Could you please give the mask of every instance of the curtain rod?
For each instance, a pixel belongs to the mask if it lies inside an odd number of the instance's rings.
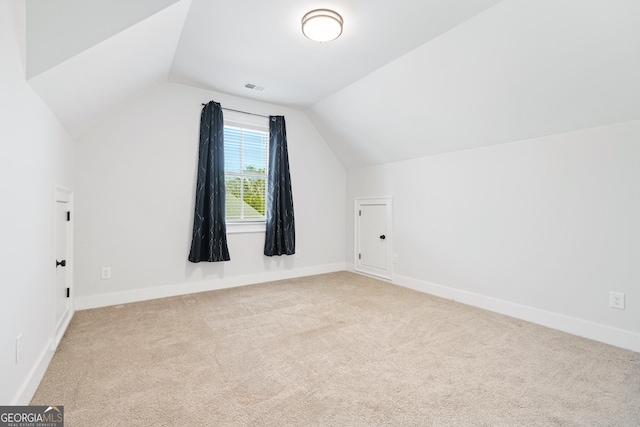
[[[248,112],[244,111],[238,110],[222,107],[222,110],[237,112],[239,113],[251,115],[260,117],[269,118],[270,116],[263,115],[255,113]],[[202,106],[204,106],[208,104],[202,103]]]

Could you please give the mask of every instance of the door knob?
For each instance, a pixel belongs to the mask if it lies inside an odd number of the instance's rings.
[[[65,267],[66,265],[66,260],[58,261],[56,259],[56,269],[59,266]]]
[[[380,238],[381,239],[383,240],[387,238],[386,237],[385,235],[381,235]]]

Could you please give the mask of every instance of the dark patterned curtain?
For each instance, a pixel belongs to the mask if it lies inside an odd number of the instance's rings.
[[[197,177],[193,234],[189,260],[194,263],[204,261],[211,262],[226,261],[230,260],[226,236],[225,209],[224,143],[224,128],[223,113],[220,104],[212,101],[203,107],[201,114],[199,152],[198,170]]]
[[[264,254],[268,256],[281,255],[291,255],[295,253],[295,229],[293,201],[289,167],[285,120],[283,116],[269,116],[269,157],[268,180],[267,186],[268,190],[266,211],[266,229]]]

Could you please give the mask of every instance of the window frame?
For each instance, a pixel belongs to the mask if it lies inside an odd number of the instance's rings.
[[[266,154],[265,165],[265,193],[264,197],[265,209],[265,218],[261,219],[228,219],[225,206],[225,220],[228,234],[245,233],[264,233],[266,229],[266,208],[268,189],[269,151],[269,121],[268,117],[258,116],[251,114],[225,110],[224,115],[224,123],[225,133],[227,127],[232,127],[254,131],[263,132],[266,134],[265,143]],[[228,172],[225,167],[225,186],[227,177],[231,176],[244,177],[261,177],[261,175],[248,173],[236,172]],[[225,158],[226,156],[226,140],[225,142]]]

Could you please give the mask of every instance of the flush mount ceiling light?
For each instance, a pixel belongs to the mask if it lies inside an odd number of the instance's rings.
[[[327,42],[338,38],[342,34],[343,19],[339,14],[331,10],[325,9],[317,9],[309,12],[302,17],[302,31],[305,36],[310,39],[319,42]]]

